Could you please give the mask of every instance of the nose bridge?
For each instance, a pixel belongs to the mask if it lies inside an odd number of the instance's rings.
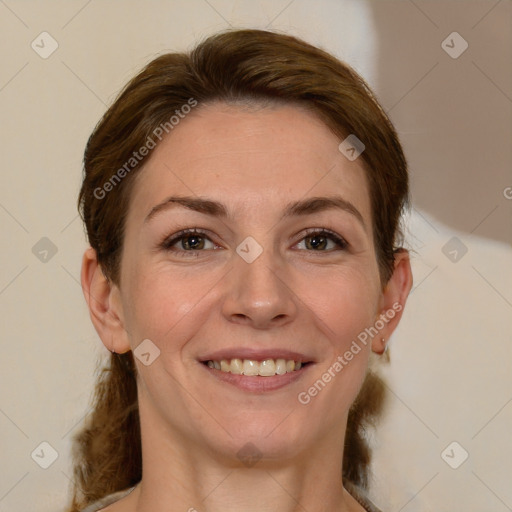
[[[295,312],[295,302],[293,298],[293,294],[286,283],[286,269],[273,249],[270,241],[268,238],[265,245],[261,245],[253,237],[248,237],[237,246],[233,264],[229,288],[224,305],[224,313],[229,316],[231,320],[244,321],[253,324],[253,326],[262,328],[278,322],[284,322],[291,319]]]

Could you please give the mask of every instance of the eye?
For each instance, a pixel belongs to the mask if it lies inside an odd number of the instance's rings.
[[[332,252],[332,250],[336,250],[336,246],[340,250],[344,250],[348,248],[348,243],[341,237],[332,231],[325,229],[312,229],[307,231],[307,236],[304,237],[299,244],[304,241],[306,249],[311,250],[314,252]],[[331,246],[329,249],[329,242],[331,242]]]
[[[204,231],[201,230],[195,229],[187,229],[179,232],[164,240],[160,245],[162,249],[179,253],[193,253],[189,256],[194,256],[194,251],[200,251],[204,249],[214,249],[215,245],[209,238]]]
[[[197,257],[199,252],[206,250],[215,250],[216,246],[210,239],[205,231],[194,228],[183,230],[168,237],[159,244],[159,247],[167,251],[171,251],[179,255]],[[335,250],[343,250],[347,249],[349,244],[341,237],[335,233],[324,228],[314,228],[306,231],[307,236],[303,237],[297,246],[304,242],[306,249],[311,252],[331,252]]]

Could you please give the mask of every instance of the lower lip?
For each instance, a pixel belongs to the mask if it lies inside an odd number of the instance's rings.
[[[226,372],[211,368],[204,364],[200,363],[214,378],[232,385],[244,391],[254,392],[258,393],[272,391],[280,389],[300,379],[314,363],[310,363],[298,370],[280,375],[270,376],[248,376]]]

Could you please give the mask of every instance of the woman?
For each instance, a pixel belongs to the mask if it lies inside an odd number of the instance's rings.
[[[91,135],[84,156],[85,173],[78,204],[91,242],[82,262],[82,285],[93,323],[104,345],[113,353],[97,384],[93,414],[75,442],[75,488],[71,510],[145,511],[378,511],[366,496],[370,451],[364,437],[365,428],[377,418],[384,400],[383,384],[369,369],[370,353],[381,354],[400,319],[412,282],[408,252],[400,248],[400,217],[408,199],[407,164],[394,129],[361,77],[329,54],[293,37],[259,30],[235,30],[211,36],[189,54],[165,54],[154,60],[128,84]]]

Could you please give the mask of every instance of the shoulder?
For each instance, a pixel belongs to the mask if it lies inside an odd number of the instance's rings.
[[[368,497],[367,493],[364,489],[357,485],[349,481],[344,481],[343,485],[352,497],[364,508],[366,512],[383,512],[377,506],[372,503]]]
[[[118,491],[102,498],[89,505],[85,508],[80,511],[82,512],[101,512],[105,508],[123,498],[133,491],[135,486],[128,489]]]

